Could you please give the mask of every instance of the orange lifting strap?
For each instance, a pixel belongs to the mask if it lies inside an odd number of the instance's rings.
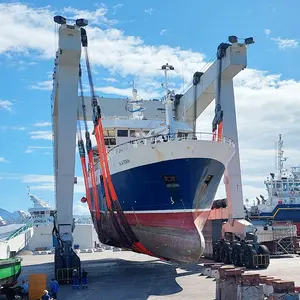
[[[86,165],[86,161],[85,157],[80,157],[82,167],[84,178],[84,182],[85,186],[86,194],[89,210],[92,211],[92,206],[90,193],[89,189],[88,176]]]

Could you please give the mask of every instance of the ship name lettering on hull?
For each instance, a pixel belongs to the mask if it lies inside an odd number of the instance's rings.
[[[119,164],[120,166],[130,163],[130,160],[128,159],[126,159],[119,162]]]

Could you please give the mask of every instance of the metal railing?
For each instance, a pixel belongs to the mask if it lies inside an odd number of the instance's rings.
[[[149,145],[153,145],[166,142],[182,141],[193,140],[203,140],[215,142],[226,143],[234,147],[236,147],[234,143],[231,139],[224,137],[218,138],[217,135],[214,141],[213,138],[213,133],[197,132],[190,132],[192,133],[181,134],[183,133],[178,134],[168,135],[161,135],[163,134],[147,137],[145,137],[129,141],[118,145],[112,148],[108,152],[108,159],[119,153],[127,151],[130,149],[144,146]]]
[[[24,226],[23,226],[16,231],[12,233],[12,234],[8,236],[6,240],[9,240],[17,236],[26,231],[33,226],[30,224],[24,224]]]

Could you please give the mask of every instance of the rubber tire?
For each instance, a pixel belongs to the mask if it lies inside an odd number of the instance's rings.
[[[233,247],[232,254],[232,264],[233,262],[234,266],[238,266],[239,267],[243,266],[242,256],[243,254],[242,248],[240,244],[238,243]]]
[[[6,294],[6,296],[7,300],[14,300],[15,299],[15,295],[13,293],[10,293]]]
[[[263,255],[269,255],[270,257],[270,253],[268,248],[264,245],[259,245],[257,253],[258,255],[262,254]],[[263,266],[259,266],[260,269],[267,269],[270,263],[270,259],[269,257],[268,262],[267,264]]]
[[[249,244],[246,244],[244,250],[244,259],[243,259],[245,267],[248,269],[255,269],[254,261],[253,256],[257,254],[255,250],[253,249],[253,245]]]
[[[213,247],[213,260],[216,262],[221,262],[221,246],[219,242],[216,242]]]
[[[227,264],[231,264],[232,262],[232,254],[231,256],[232,251],[230,243],[226,242],[228,243],[224,243],[221,249],[221,259],[223,263]]]

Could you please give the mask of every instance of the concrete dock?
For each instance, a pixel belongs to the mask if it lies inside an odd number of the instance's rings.
[[[200,275],[202,269],[201,265],[179,264],[166,263],[152,257],[147,256],[128,251],[124,251],[114,252],[110,250],[97,253],[91,253],[79,254],[82,261],[82,266],[88,273],[89,286],[87,290],[72,290],[72,285],[64,285],[60,287],[59,295],[59,299],[68,300],[76,300],[83,299],[87,300],[104,299],[114,300],[121,299],[152,299],[196,299],[211,300],[215,298],[215,280]],[[291,258],[272,259],[269,268],[258,272],[262,274],[278,277],[285,280],[294,280],[296,286],[300,286],[300,257]],[[53,255],[32,255],[28,256],[23,256],[23,270],[19,280],[26,279],[29,274],[46,273],[48,283],[52,277],[54,270],[53,259]]]

